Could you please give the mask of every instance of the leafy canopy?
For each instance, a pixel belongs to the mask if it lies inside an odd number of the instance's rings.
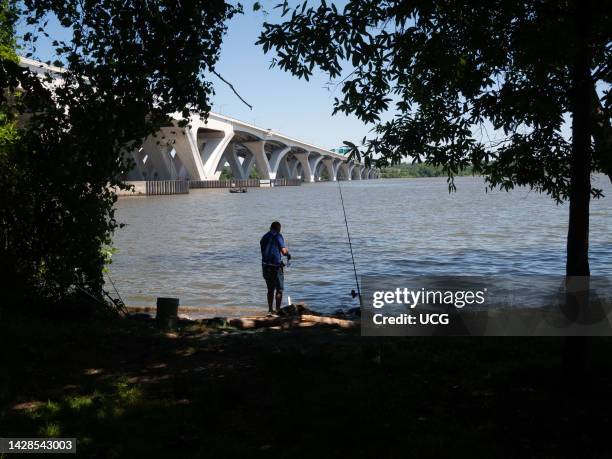
[[[20,20],[29,29],[22,38],[24,54],[36,58],[39,39],[49,40],[56,51],[56,64],[63,65],[64,71],[52,84],[52,76],[39,78],[1,51],[0,82],[3,89],[2,107],[4,112],[10,111],[18,120],[20,140],[2,151],[0,169],[1,202],[0,211],[2,242],[0,248],[6,279],[15,284],[11,292],[52,300],[63,299],[76,287],[100,296],[103,282],[102,273],[105,257],[101,248],[110,244],[113,230],[117,227],[113,207],[116,198],[109,186],[122,186],[120,176],[132,166],[127,154],[167,121],[167,113],[181,112],[185,117],[192,111],[206,116],[214,89],[207,76],[215,68],[227,21],[241,9],[222,0],[204,0],[185,2],[174,0],[128,1],[99,0],[24,0],[18,3],[5,4],[1,13],[11,17],[2,33],[14,38],[14,23]],[[69,40],[49,35],[48,21],[52,17],[68,30]],[[18,98],[8,97],[17,91],[22,95]]]
[[[561,132],[571,110],[572,64],[580,51],[573,17],[580,2],[495,0],[491,1],[351,0],[341,9],[322,0],[318,7],[310,6],[307,1],[291,9],[286,1],[280,5],[284,21],[278,24],[266,23],[258,41],[265,51],[277,53],[271,64],[307,80],[317,68],[324,71],[341,86],[342,95],[334,100],[334,112],[352,113],[365,122],[374,124],[374,138],[364,141],[366,157],[378,156],[378,166],[398,163],[404,157],[442,167],[449,177],[449,185],[454,188],[452,178],[461,170],[473,165],[475,172],[485,175],[491,187],[510,189],[517,185],[526,185],[549,194],[558,201],[568,199],[570,186],[570,144]],[[592,170],[612,174],[610,118],[612,103],[609,86],[612,80],[612,2],[596,2],[590,18],[591,77],[593,118],[591,129],[594,143]]]

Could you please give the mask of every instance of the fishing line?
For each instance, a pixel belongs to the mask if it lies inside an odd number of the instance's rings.
[[[337,180],[341,202],[344,218],[347,235],[350,251],[351,257],[354,273],[357,291],[356,296],[354,289],[351,293],[353,297],[358,296],[359,300],[360,306],[362,306],[362,301],[360,289],[354,256],[350,234],[344,203],[343,198],[341,187],[340,180]]]

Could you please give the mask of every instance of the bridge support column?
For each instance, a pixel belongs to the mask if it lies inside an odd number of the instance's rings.
[[[247,157],[241,165],[238,156],[236,152],[233,144],[230,144],[219,166],[221,168],[223,167],[226,160],[229,165],[233,174],[234,178],[241,180],[248,178],[248,172],[244,166],[248,159]]]
[[[337,175],[343,174],[342,175],[343,180],[351,180],[351,176],[350,163],[345,160],[339,164]]]
[[[339,170],[341,163],[341,159],[326,158],[322,160],[324,164],[327,169],[330,179],[330,181],[336,181],[337,179],[338,170]]]
[[[272,173],[274,174],[275,178],[278,176],[279,169],[284,161],[283,160],[291,149],[291,147],[282,147],[274,149],[269,160],[269,166]]]
[[[289,178],[293,179],[297,179],[302,177],[298,177],[298,166],[301,164],[299,160],[295,157],[294,157],[290,160],[285,160],[287,167],[289,175]]]
[[[178,178],[188,178],[196,180],[200,179],[204,173],[204,166],[196,146],[193,134],[190,129],[174,127],[165,127],[160,130],[156,137],[152,137],[153,140],[161,142],[171,143],[175,151],[174,161],[180,162],[180,166],[177,170]]]
[[[314,171],[314,166],[316,167],[317,164],[312,164],[309,158],[310,153],[306,152],[299,153],[295,153],[294,155],[302,166],[302,177],[303,181],[311,183],[315,182]]]
[[[146,160],[143,165],[143,174],[146,178],[146,180],[168,180],[173,179],[174,168],[172,167],[170,153],[171,149],[165,144],[161,144],[161,139],[151,136],[145,140],[143,145],[142,158]]]
[[[317,164],[314,170],[314,174],[315,182],[317,182],[322,181],[321,177],[326,168],[322,160],[317,163]]]
[[[367,168],[363,165],[361,166],[360,167],[360,179],[363,180],[368,179],[368,168]]]
[[[312,173],[313,181],[317,181],[318,177],[316,173],[317,169],[321,163],[322,159],[323,161],[323,156],[317,153],[312,153],[312,151],[309,155],[308,160]]]
[[[277,178],[281,178],[291,179],[295,178],[295,167],[299,162],[293,158],[291,164],[287,159],[286,154],[279,162],[277,174]]]
[[[276,170],[273,171],[268,160],[265,150],[265,141],[255,141],[251,142],[246,142],[242,144],[252,153],[261,179],[276,179]],[[278,167],[278,164],[275,165]]]
[[[200,153],[204,167],[204,177],[200,180],[216,180],[220,174],[217,170],[220,161],[228,148],[234,149],[229,145],[233,135],[233,131],[229,130],[226,132],[216,133],[203,136],[202,141],[198,150]]]
[[[144,156],[144,149],[145,148],[141,147],[125,153],[126,161],[130,158],[133,162],[133,167],[128,171],[126,175],[125,180],[130,181],[139,181],[144,180],[144,174],[143,176],[144,168],[143,160]]]

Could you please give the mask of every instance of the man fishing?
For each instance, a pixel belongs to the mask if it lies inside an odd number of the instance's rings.
[[[273,306],[273,301],[276,297],[276,312],[278,313],[280,310],[284,285],[284,276],[283,267],[285,266],[281,259],[282,255],[286,255],[288,262],[291,258],[281,232],[281,225],[278,221],[274,221],[270,226],[270,230],[261,238],[260,243],[262,258],[262,264],[263,276],[266,282],[267,288],[267,297],[269,313],[274,313]]]

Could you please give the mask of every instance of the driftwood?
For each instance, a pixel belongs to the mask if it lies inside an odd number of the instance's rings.
[[[358,325],[355,321],[351,320],[330,317],[309,315],[301,315],[301,320],[307,322],[319,323],[323,324],[334,325],[338,326],[342,328],[350,328],[354,327]]]
[[[253,317],[230,319],[229,321],[229,325],[236,328],[244,330],[245,329],[252,329],[273,327],[280,326],[295,326],[299,324],[300,320],[299,316],[290,316],[288,317]]]
[[[339,327],[342,328],[351,328],[358,325],[355,321],[330,317],[307,314],[297,315],[273,317],[257,317],[230,319],[228,325],[242,330],[275,327],[286,328],[312,326],[312,325],[319,324]]]

